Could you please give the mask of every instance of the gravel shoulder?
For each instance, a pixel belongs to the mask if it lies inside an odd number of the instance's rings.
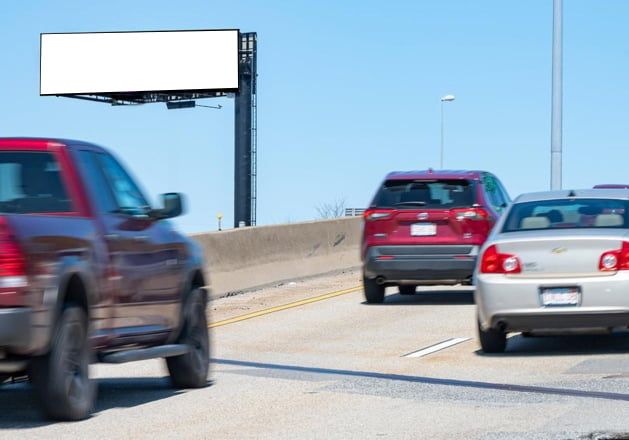
[[[271,285],[245,291],[232,292],[210,301],[208,307],[208,317],[209,323],[216,322],[263,310],[346,289],[362,286],[362,275],[359,268],[353,268],[312,277],[284,281]]]

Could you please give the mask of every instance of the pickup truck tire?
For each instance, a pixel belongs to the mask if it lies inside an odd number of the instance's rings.
[[[182,332],[178,339],[177,343],[189,345],[193,347],[191,351],[185,354],[166,358],[166,362],[173,385],[178,388],[200,388],[206,386],[208,382],[207,378],[209,367],[209,339],[206,312],[206,303],[204,295],[200,289],[196,289],[191,292],[184,311],[184,320]]]
[[[89,415],[93,407],[96,395],[96,388],[94,383],[89,377],[89,368],[91,352],[87,329],[88,325],[85,311],[80,306],[68,305],[63,309],[54,334],[49,353],[34,359],[31,366],[31,376],[37,396],[40,401],[46,416],[51,419],[63,421],[72,421],[84,419]]]

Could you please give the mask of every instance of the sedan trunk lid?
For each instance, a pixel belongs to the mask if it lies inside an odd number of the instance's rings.
[[[588,229],[586,234],[583,229],[576,233],[572,231],[549,231],[521,232],[502,234],[494,242],[500,253],[511,254],[517,256],[521,265],[521,273],[510,275],[515,277],[522,276],[550,277],[563,276],[578,276],[609,275],[609,272],[600,272],[599,267],[600,260],[603,254],[609,251],[621,250],[623,240],[629,240],[628,234],[618,230],[606,230]]]

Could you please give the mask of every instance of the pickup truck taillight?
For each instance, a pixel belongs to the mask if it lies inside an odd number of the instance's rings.
[[[0,289],[22,287],[26,286],[26,270],[25,259],[23,254],[6,219],[0,217]]]

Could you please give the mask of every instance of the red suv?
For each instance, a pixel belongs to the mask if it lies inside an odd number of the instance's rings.
[[[510,201],[508,194],[497,177],[487,171],[434,171],[430,169],[423,171],[393,172],[388,174],[376,193],[369,207],[364,212],[362,247],[364,293],[368,303],[383,303],[386,286],[397,285],[401,294],[414,294],[417,285],[470,284],[478,251],[501,212]]]

